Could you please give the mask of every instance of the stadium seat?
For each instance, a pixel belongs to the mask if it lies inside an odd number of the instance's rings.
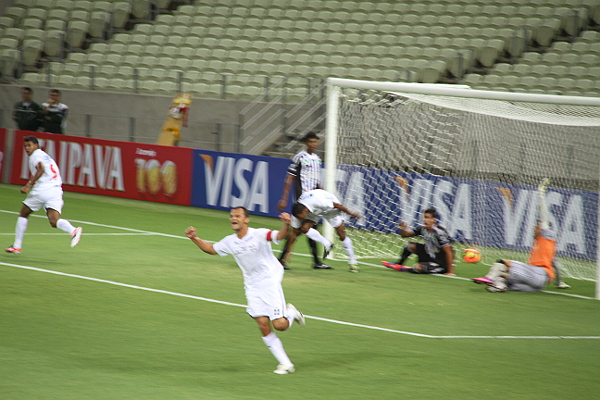
[[[95,76],[101,78],[108,78],[106,79],[112,78],[117,68],[115,65],[105,64],[103,64],[95,68]]]
[[[19,26],[22,18],[24,17],[26,13],[26,9],[21,7],[15,6],[9,6],[4,9],[3,16],[8,17],[9,17],[14,21],[14,25],[12,26]]]
[[[46,37],[44,41],[44,46],[43,50],[45,54],[49,57],[59,57],[63,49],[64,37],[64,32],[56,30],[52,30],[48,32]]]
[[[43,47],[43,41],[36,39],[30,39],[24,41],[22,47],[22,61],[25,66],[32,67],[36,65],[38,61],[42,51]]]
[[[35,18],[31,17],[25,17],[27,18],[23,18],[20,25],[22,29],[38,29],[42,28],[44,23],[42,19]]]
[[[107,30],[110,19],[110,14],[104,11],[93,11],[90,16],[89,35],[94,38],[103,38]]]
[[[558,33],[561,27],[561,23],[560,19],[556,18],[552,18],[544,21],[542,25],[536,27],[533,31],[533,38],[535,42],[539,45],[543,47],[549,46]]]
[[[491,72],[498,75],[503,75],[511,73],[521,75],[520,73],[514,72],[513,71],[513,67],[511,64],[505,63],[497,63],[493,68]],[[515,65],[516,68],[519,65]]]
[[[3,77],[12,77],[17,66],[19,61],[20,54],[18,50],[10,48],[0,49],[0,75]]]
[[[75,20],[69,22],[67,39],[68,44],[72,47],[77,48],[82,48],[87,33],[89,28],[89,23],[84,21]]]
[[[424,67],[419,70],[418,74],[418,78],[419,82],[428,83],[434,83],[438,82],[446,69],[446,62],[441,60],[437,60],[429,63]]]

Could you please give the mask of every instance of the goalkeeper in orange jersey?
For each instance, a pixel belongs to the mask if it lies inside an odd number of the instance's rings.
[[[487,285],[487,290],[491,292],[519,291],[530,292],[540,291],[549,283],[556,279],[556,283],[559,288],[568,288],[569,286],[560,280],[558,263],[555,259],[556,245],[556,235],[547,218],[547,208],[545,200],[548,178],[538,187],[539,201],[539,219],[534,230],[534,241],[527,264],[519,261],[501,259],[494,263],[488,273],[483,277],[472,279],[475,283]]]

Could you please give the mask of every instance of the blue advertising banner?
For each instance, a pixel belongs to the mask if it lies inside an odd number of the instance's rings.
[[[362,214],[364,218],[347,220],[348,226],[383,232],[397,232],[398,223],[403,220],[412,227],[421,223],[422,213],[426,208],[433,207],[440,213],[440,222],[455,240],[477,245],[529,251],[533,241],[533,230],[538,217],[538,202],[537,187],[486,181],[397,172],[357,166],[339,165],[336,174],[336,194],[345,206]],[[245,206],[252,214],[275,217],[279,214],[276,207],[281,195],[290,160],[286,159],[199,150],[194,150],[192,206],[228,210],[236,206]],[[557,253],[586,259],[595,259],[597,246],[598,193],[549,187],[546,196],[550,222],[557,230]]]
[[[440,215],[440,221],[455,240],[480,245],[528,251],[533,243],[533,230],[538,217],[538,200],[537,187],[511,184],[396,172],[356,166],[340,165],[336,174],[336,190],[342,204],[363,214],[363,219],[346,221],[349,226],[384,232],[396,232],[400,220],[414,226],[421,223],[422,213],[426,208],[435,207]],[[557,231],[557,253],[587,259],[595,259],[597,246],[598,193],[549,187],[546,196],[550,222]]]
[[[287,159],[200,150],[194,150],[193,161],[193,178],[192,205],[197,207],[229,210],[233,207],[240,206],[246,207],[252,214],[275,217],[280,214],[276,207],[282,195],[284,180],[286,176],[288,167],[291,161]]]

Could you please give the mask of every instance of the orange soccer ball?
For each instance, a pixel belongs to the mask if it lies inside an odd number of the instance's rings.
[[[470,263],[475,263],[480,261],[481,259],[481,253],[476,249],[468,248],[470,249],[467,249],[463,250],[463,261]]]

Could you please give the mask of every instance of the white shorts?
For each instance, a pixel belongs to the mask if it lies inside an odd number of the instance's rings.
[[[541,267],[529,265],[522,262],[511,260],[511,266],[507,280],[508,288],[511,291],[515,291],[534,292],[542,290],[547,283],[549,279],[548,275],[545,269]]]
[[[321,219],[325,219],[334,229],[340,226],[344,223],[344,219],[341,210],[337,209],[334,209],[321,216],[317,216],[309,212],[307,215],[305,220],[309,220],[317,224]],[[299,229],[303,222],[293,216],[292,217],[291,226],[294,228]]]
[[[284,317],[286,306],[283,290],[281,284],[275,282],[271,285],[260,288],[246,288],[246,296],[248,304],[246,311],[253,318],[267,316],[271,320],[278,319]]]
[[[39,211],[43,206],[44,210],[51,209],[55,210],[61,215],[63,205],[64,205],[62,188],[58,187],[51,187],[39,191],[35,190],[30,191],[23,203],[33,211]]]

